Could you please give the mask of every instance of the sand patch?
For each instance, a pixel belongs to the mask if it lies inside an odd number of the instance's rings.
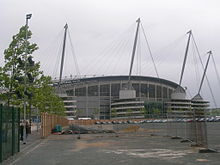
[[[188,150],[179,151],[175,150],[167,149],[130,149],[124,150],[118,149],[120,150],[104,150],[104,152],[108,153],[112,153],[120,155],[120,154],[124,154],[128,156],[136,157],[141,158],[154,158],[161,159],[165,160],[176,159],[180,158],[188,154],[194,153],[192,151]]]
[[[75,149],[71,151],[79,151],[84,149],[93,147],[94,148],[102,148],[106,147],[111,146],[117,142],[110,141],[100,142],[89,142],[89,143],[85,141],[79,141],[75,143]]]
[[[139,130],[140,126],[139,126],[133,125],[135,126],[130,126],[119,131],[119,132],[124,133],[133,132],[137,132]]]
[[[210,160],[204,159],[196,159],[196,161],[201,162],[208,162]]]

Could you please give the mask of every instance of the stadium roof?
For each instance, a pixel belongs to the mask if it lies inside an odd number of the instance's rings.
[[[117,81],[124,80],[124,81],[128,80],[128,76],[102,76],[100,77],[93,77],[77,79],[65,80],[64,79],[61,83],[61,85],[70,84],[74,84],[86,82],[95,82],[112,81]],[[131,80],[142,81],[148,81],[156,83],[162,83],[173,87],[176,88],[179,86],[177,83],[164,79],[154,77],[142,76],[131,76]],[[54,84],[55,86],[58,85],[58,82],[55,82]]]

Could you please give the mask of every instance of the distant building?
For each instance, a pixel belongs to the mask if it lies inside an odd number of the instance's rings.
[[[64,102],[66,109],[66,115],[69,116],[89,117],[93,118],[96,116],[101,119],[120,118],[139,118],[154,113],[154,109],[158,110],[160,114],[165,114],[166,112],[165,102],[171,101],[171,95],[178,86],[178,84],[168,80],[153,77],[139,76],[132,76],[131,79],[132,90],[131,93],[131,98],[126,98],[129,92],[125,91],[120,97],[120,92],[126,88],[128,81],[128,76],[105,76],[101,77],[84,78],[80,79],[63,81],[62,84],[54,83],[54,87],[56,92],[65,100]],[[185,90],[181,87],[180,87],[183,91]],[[143,108],[145,108],[145,113],[143,109]]]

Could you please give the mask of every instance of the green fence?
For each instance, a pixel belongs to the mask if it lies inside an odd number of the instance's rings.
[[[13,107],[4,106],[0,105],[0,162],[1,162],[9,157],[13,155],[17,152],[19,152],[20,148],[19,130],[20,116],[20,110]]]

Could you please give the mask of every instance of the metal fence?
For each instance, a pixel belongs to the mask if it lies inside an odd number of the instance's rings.
[[[16,108],[0,105],[0,162],[1,162],[11,156],[18,152],[19,152],[20,148],[19,129],[20,117],[20,110]]]
[[[206,119],[205,112],[204,110],[196,109],[192,109],[194,110],[186,111],[181,111],[177,112],[173,111],[173,112],[168,114],[169,118],[167,125],[168,125],[167,134],[173,138],[176,139],[176,138],[183,139],[184,142],[190,141],[194,143],[193,145],[207,148],[208,147],[207,136],[207,132]]]

